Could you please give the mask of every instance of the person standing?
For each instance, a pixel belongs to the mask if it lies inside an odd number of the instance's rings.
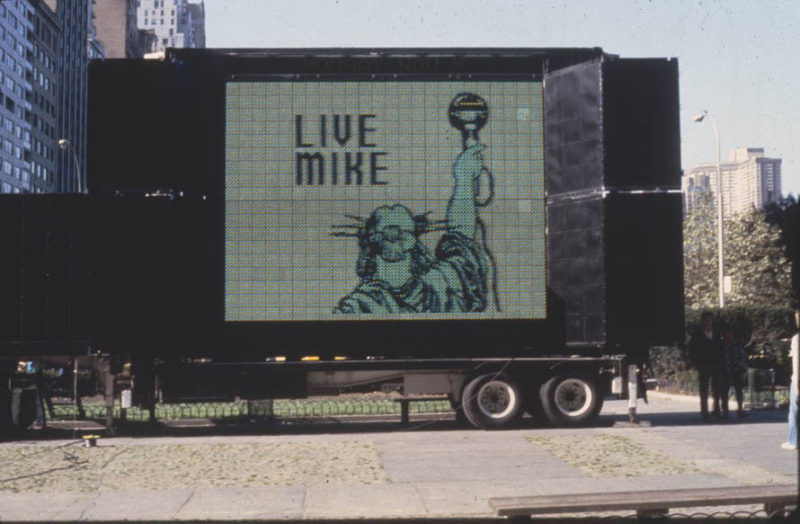
[[[743,409],[743,394],[744,378],[748,368],[746,361],[746,354],[743,346],[736,338],[733,330],[729,328],[725,332],[725,336],[723,346],[727,376],[727,382],[723,384],[722,403],[723,417],[727,416],[728,410],[728,392],[731,385],[734,388],[737,405],[737,415],[739,419],[743,418],[747,415]]]
[[[701,316],[701,326],[691,335],[689,347],[689,356],[691,364],[698,370],[699,378],[699,393],[701,405],[701,414],[704,419],[709,420],[708,405],[708,387],[711,382],[713,398],[713,416],[718,419],[720,415],[720,404],[722,393],[722,386],[724,371],[723,352],[720,337],[714,323],[714,315],[709,311],[704,311]]]
[[[795,311],[795,322],[798,332],[792,337],[790,354],[792,362],[792,374],[790,386],[790,398],[788,422],[789,424],[789,432],[787,441],[782,444],[782,449],[793,450],[797,450],[797,424],[798,400],[800,372],[800,311]]]

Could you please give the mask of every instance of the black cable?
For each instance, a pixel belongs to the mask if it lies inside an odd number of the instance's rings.
[[[57,467],[38,472],[26,474],[14,477],[0,479],[0,483],[2,483],[31,478],[55,472],[73,469],[88,463],[88,460],[82,460],[77,456],[63,449],[68,446],[76,444],[81,441],[67,443],[56,447],[50,447],[40,452],[30,454],[15,460],[3,462],[4,465],[16,462],[35,456],[39,455],[47,451],[60,450],[63,455],[62,459],[69,463],[67,466]]]
[[[0,466],[4,466],[25,460],[31,457],[34,457],[51,451],[61,449],[73,445],[80,443],[83,440],[75,440],[56,446],[47,446],[40,450],[36,452],[25,455],[12,459],[0,462]]]

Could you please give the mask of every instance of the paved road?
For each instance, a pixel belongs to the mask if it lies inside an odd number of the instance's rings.
[[[360,426],[322,424],[296,425],[281,433],[270,427],[265,434],[149,437],[102,439],[94,455],[63,440],[0,444],[0,496],[0,520],[34,520],[273,519],[490,517],[489,497],[776,483],[797,483],[797,453],[779,449],[786,432],[785,411],[756,411],[743,421],[704,423],[696,412],[696,402],[655,395],[639,409],[645,424],[637,428],[621,424],[627,411],[624,402],[607,402],[596,427],[568,430],[530,426],[508,431],[480,431],[456,428],[453,423],[415,421],[406,429],[394,424]],[[32,451],[47,453],[64,449],[83,452],[84,466],[43,473]],[[28,469],[14,473],[16,480],[7,481],[12,467]],[[17,452],[23,453],[22,463],[7,460]],[[152,463],[159,456],[173,457],[173,461]]]

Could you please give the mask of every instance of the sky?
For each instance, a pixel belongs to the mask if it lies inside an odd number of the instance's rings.
[[[713,126],[709,121],[694,123],[691,117],[706,109],[718,121],[723,161],[727,160],[729,150],[738,147],[764,147],[766,156],[782,158],[782,193],[800,194],[800,55],[800,3],[796,0],[702,0],[575,0],[571,1],[527,0],[205,0],[207,47],[230,48],[334,47],[602,47],[605,52],[626,58],[645,57],[676,57],[679,62],[680,80],[682,165],[685,170],[701,163],[717,162]]]

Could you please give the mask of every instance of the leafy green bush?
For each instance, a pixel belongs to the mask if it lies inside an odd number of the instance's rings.
[[[688,394],[693,394],[697,392],[698,384],[697,371],[689,368],[687,356],[684,348],[672,346],[668,347],[651,347],[650,352],[650,365],[652,374],[658,381],[659,387],[674,392]]]

